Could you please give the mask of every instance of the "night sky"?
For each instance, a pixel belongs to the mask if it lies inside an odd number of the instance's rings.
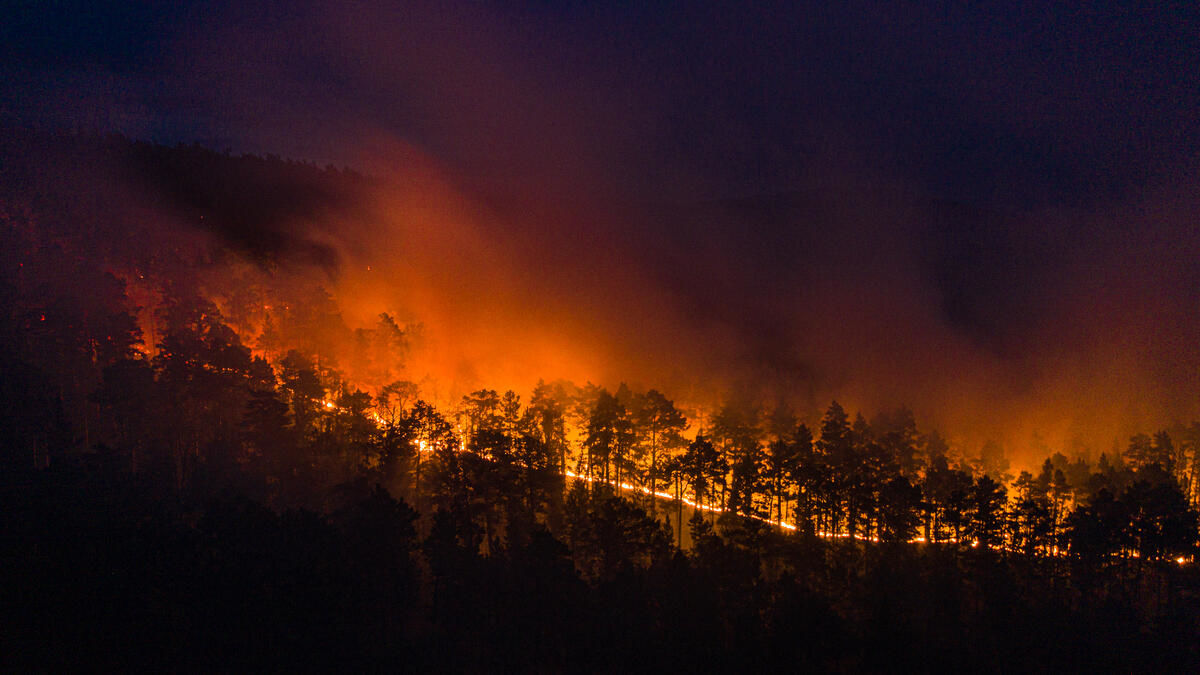
[[[1135,427],[1191,418],[1200,384],[1200,222],[1200,11],[1194,3],[1091,3],[1083,10],[1052,3],[664,3],[366,3],[146,3],[8,2],[0,32],[0,115],[4,126],[95,131],[353,166],[385,179],[372,222],[295,231],[293,236],[333,242],[343,259],[337,289],[360,299],[364,317],[378,311],[369,298],[400,302],[465,345],[457,356],[485,375],[490,361],[520,362],[524,372],[562,366],[565,375],[728,390],[747,380],[780,384],[816,405],[834,394],[866,408],[908,404],[937,423],[1005,437],[1018,453],[1033,431],[1061,441],[1086,425],[1099,445]]]
[[[353,159],[345,144],[362,138],[364,124],[405,139],[483,180],[515,172],[534,181],[576,162],[598,163],[620,187],[651,192],[739,194],[791,189],[824,162],[839,161],[854,169],[899,172],[936,196],[1010,203],[1072,202],[1121,194],[1167,172],[1184,168],[1200,148],[1195,116],[1200,104],[1200,10],[1190,3],[1095,3],[1085,10],[1055,3],[925,3],[901,8],[891,3],[755,3],[756,7],[660,3],[354,3],[329,10],[325,3],[126,3],[30,2],[6,10],[4,29],[5,116],[116,129],[161,140],[208,143],[330,161]]]

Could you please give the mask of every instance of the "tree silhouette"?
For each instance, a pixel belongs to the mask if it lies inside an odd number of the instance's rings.
[[[1056,530],[1055,518],[1047,490],[1026,471],[1022,471],[1015,482],[1017,497],[1010,523],[1010,539],[1014,547],[1030,556],[1036,552],[1047,553],[1055,540]]]
[[[1132,545],[1143,557],[1152,559],[1194,554],[1197,540],[1197,513],[1188,507],[1187,502],[1174,480],[1162,470],[1156,462],[1149,468],[1139,472],[1136,480],[1123,494],[1121,500],[1129,510],[1129,533]]]
[[[681,449],[686,443],[681,434],[688,428],[688,421],[663,394],[654,389],[649,389],[645,394],[634,397],[633,424],[638,442],[649,461],[643,482],[652,492],[658,491],[659,481],[665,476],[661,464],[663,456]]]
[[[444,509],[465,512],[464,502],[468,485],[458,453],[461,441],[455,433],[453,425],[442,416],[434,406],[424,401],[418,401],[412,408],[405,426],[410,430],[403,434],[410,439],[413,460],[414,493],[417,505],[421,504],[425,489],[422,480],[424,464],[429,463],[430,491],[436,504]]]
[[[166,331],[153,362],[164,395],[177,402],[178,417],[171,430],[169,443],[173,459],[176,489],[181,491],[189,485],[200,462],[210,460],[227,466],[233,462],[238,442],[240,418],[251,393],[253,359],[235,332],[223,323],[216,307],[194,296],[172,299],[160,310]]]
[[[969,493],[969,513],[966,534],[982,546],[989,547],[999,545],[1002,541],[1003,524],[1005,517],[1006,491],[1004,487],[987,475],[983,475],[976,480]]]
[[[764,461],[764,455],[760,443],[755,442],[742,445],[733,456],[733,463],[731,467],[731,487],[726,508],[735,513],[752,516],[757,516],[760,512],[755,503],[755,495],[760,492],[763,482],[762,470]]]
[[[726,471],[722,458],[711,441],[701,433],[689,446],[681,461],[681,472],[687,479],[697,504],[697,514],[706,500],[711,504],[713,500],[714,487],[717,481],[723,480]]]
[[[854,469],[855,456],[849,420],[845,411],[837,401],[833,401],[821,419],[821,435],[816,444],[819,453],[830,468],[828,479],[822,487],[819,498],[824,508],[828,531],[836,535],[840,533],[841,518],[845,508],[845,494],[849,484],[849,476]]]
[[[279,371],[280,386],[283,390],[291,410],[294,429],[301,439],[306,439],[315,431],[314,426],[321,410],[325,392],[325,388],[312,362],[298,351],[292,350],[281,360]]]
[[[549,385],[539,379],[526,410],[526,414],[529,418],[527,423],[540,442],[555,459],[559,473],[566,475],[568,444],[565,426],[565,419],[567,395],[562,385]]]
[[[881,541],[890,542],[906,542],[916,536],[920,522],[919,510],[922,497],[920,487],[913,485],[904,475],[896,475],[887,480],[881,488],[879,500],[879,519],[878,536]]]
[[[1074,510],[1067,519],[1066,538],[1071,554],[1094,560],[1102,559],[1119,554],[1132,546],[1129,530],[1130,515],[1125,504],[1116,500],[1108,489],[1102,487],[1093,497],[1090,503]]]
[[[763,475],[769,500],[768,516],[776,520],[783,520],[786,508],[786,504],[790,490],[791,477],[795,474],[799,455],[796,443],[788,438],[775,438],[767,447],[764,459]]]
[[[901,474],[912,482],[918,479],[924,464],[920,455],[919,446],[921,438],[917,429],[915,417],[912,411],[906,408],[901,408],[889,414],[880,414],[871,421],[871,426],[875,431],[876,441],[883,448],[885,453],[896,463]]]
[[[796,451],[787,476],[796,489],[796,505],[794,512],[798,532],[805,535],[812,535],[815,531],[814,517],[818,497],[827,481],[827,466],[821,462],[814,448],[813,434],[805,424],[799,424],[795,432],[792,443]]]
[[[757,410],[749,401],[736,397],[731,397],[721,407],[713,418],[710,433],[711,440],[720,453],[723,461],[729,468],[740,467],[741,473],[740,477],[735,476],[732,484],[740,490],[740,494],[736,496],[739,501],[744,501],[746,491],[757,479],[757,460],[760,452],[759,443],[759,430],[757,426]],[[721,508],[731,508],[728,495],[725,490],[727,482],[723,477],[720,483],[722,489]],[[738,503],[739,508],[749,509],[751,505]]]
[[[634,439],[632,427],[628,413],[616,398],[606,390],[600,390],[588,421],[584,445],[587,451],[587,476],[592,476],[596,465],[600,467],[599,477],[606,482],[610,480],[610,461],[614,459],[617,470],[615,474],[615,482],[619,484],[621,480],[620,470],[631,447]]]

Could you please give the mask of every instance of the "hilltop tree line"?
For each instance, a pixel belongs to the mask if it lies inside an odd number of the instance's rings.
[[[116,277],[98,273],[83,293],[44,284],[25,290],[26,266],[71,264],[51,246],[19,261],[6,294],[10,374],[5,409],[10,421],[4,462],[12,468],[45,468],[65,459],[107,461],[179,494],[212,484],[229,485],[275,508],[318,507],[330,487],[355,483],[384,486],[420,509],[453,510],[478,527],[485,551],[516,522],[523,528],[560,518],[570,473],[594,485],[619,486],[651,513],[673,498],[676,529],[683,529],[683,499],[693,502],[695,514],[727,512],[793,526],[801,535],[901,542],[917,540],[999,548],[1036,555],[1067,553],[1100,559],[1192,557],[1197,537],[1196,503],[1199,426],[1132,437],[1125,451],[1092,464],[1055,453],[1037,472],[1011,477],[999,448],[989,442],[974,459],[955,458],[939,433],[921,434],[911,412],[902,410],[867,421],[832,402],[814,432],[782,405],[766,413],[750,402],[734,399],[720,407],[704,426],[694,425],[662,392],[540,382],[524,405],[518,393],[480,389],[445,411],[422,399],[417,384],[396,380],[373,395],[352,387],[328,360],[320,367],[311,355],[290,349],[273,363],[254,355],[213,304],[196,292],[168,294],[156,313],[164,334],[149,357]]]
[[[683,529],[682,498],[711,513],[725,511],[791,525],[802,535],[893,541],[955,542],[1039,554],[1067,552],[1104,558],[1191,556],[1196,537],[1200,424],[1131,438],[1125,452],[1101,455],[1097,464],[1055,453],[1036,474],[1009,475],[1002,450],[990,441],[975,458],[956,457],[938,432],[920,433],[912,413],[903,409],[868,420],[831,403],[814,432],[783,405],[766,412],[752,400],[733,398],[701,424],[691,422],[662,392],[540,382],[524,406],[518,393],[479,389],[444,411],[422,399],[417,384],[398,379],[370,394],[352,387],[317,343],[286,351],[278,333],[311,333],[312,318],[299,309],[279,317],[295,325],[266,323],[252,340],[269,359],[256,355],[197,287],[165,283],[154,316],[158,342],[146,345],[121,281],[75,253],[68,242],[43,239],[29,214],[7,213],[4,291],[6,359],[6,465],[28,469],[88,455],[119,463],[123,470],[184,493],[200,482],[226,482],[276,508],[318,506],[327,487],[356,481],[384,485],[421,508],[461,508],[483,527],[484,546],[513,520],[544,522],[565,493],[568,472],[594,483],[638,488],[630,493],[652,510],[662,505],[642,493],[674,497],[677,529]],[[354,335],[365,351],[382,350],[372,362],[402,356],[406,332],[385,314],[377,327]],[[337,315],[329,295],[317,293],[318,314]]]
[[[974,543],[1040,554],[1068,551],[1100,557],[1191,555],[1194,510],[1200,502],[1200,422],[1139,436],[1090,462],[1086,452],[1053,453],[1037,471],[1011,476],[1002,449],[991,441],[969,458],[903,410],[853,418],[835,401],[811,428],[784,405],[764,406],[751,396],[733,396],[716,411],[683,413],[663,392],[541,382],[523,404],[518,393],[481,389],[437,410],[399,367],[421,330],[383,313],[374,327],[348,330],[332,297],[314,285],[276,297],[257,284],[194,273],[210,255],[192,259],[162,249],[180,243],[137,229],[136,254],[122,258],[105,236],[123,220],[99,209],[103,195],[94,185],[67,200],[44,167],[16,162],[5,170],[6,184],[32,186],[3,202],[5,343],[9,345],[8,414],[13,466],[48,467],[55,452],[79,455],[103,449],[134,475],[151,474],[180,493],[198,480],[232,481],[273,506],[315,505],[324,486],[355,480],[381,483],[421,507],[440,505],[454,480],[510,487],[519,483],[527,511],[542,519],[548,491],[570,471],[593,481],[626,485],[696,502],[702,507],[793,524],[801,534],[882,540]],[[233,157],[194,147],[167,148],[112,138],[92,140],[88,155],[57,141],[42,150],[60,162],[103,161],[159,186],[156,195],[217,229],[277,231],[288,218],[346,211],[367,180],[352,173],[259,157]],[[250,253],[260,261],[266,256],[266,235]],[[463,456],[481,457],[480,467],[464,466]],[[486,527],[507,520],[487,512]],[[676,530],[683,529],[682,509],[676,506]]]
[[[832,402],[811,428],[786,408],[735,396],[710,414],[682,410],[662,391],[542,381],[528,396],[482,388],[441,407],[423,399],[420,386],[397,378],[363,392],[340,371],[326,333],[305,344],[288,342],[337,310],[325,293],[312,306],[288,308],[249,336],[185,273],[155,281],[152,337],[129,300],[129,277],[88,255],[81,242],[46,233],[32,211],[5,202],[0,301],[0,596],[4,606],[0,658],[15,667],[92,667],[101,663],[212,670],[238,667],[604,670],[810,667],[831,670],[995,670],[1098,667],[1145,670],[1196,662],[1199,583],[1191,561],[1195,553],[1199,425],[1132,437],[1123,451],[1088,459],[1054,454],[1035,472],[1012,476],[995,443],[966,458],[903,410],[866,418]],[[381,362],[403,353],[408,330],[384,314],[374,328],[354,334],[357,355],[379,379],[396,374]]]

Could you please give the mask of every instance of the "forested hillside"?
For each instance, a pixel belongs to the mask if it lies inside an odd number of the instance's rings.
[[[1200,575],[1197,571],[1200,421],[1143,431],[1114,448],[1049,450],[1033,467],[1013,467],[999,443],[958,448],[907,409],[852,411],[833,401],[809,411],[752,389],[712,393],[713,405],[649,386],[567,381],[550,371],[528,392],[482,386],[453,395],[409,366],[425,339],[420,322],[381,312],[372,325],[353,328],[323,284],[338,272],[338,253],[319,236],[323,223],[360,217],[358,195],[372,180],[351,171],[189,147],[169,148],[114,138],[44,137],[9,138],[0,187],[0,545],[1,659],[13,670],[52,668],[401,670],[625,670],[1152,671],[1200,666]],[[94,182],[93,164],[109,162],[120,181]],[[127,199],[130,184],[150,196]]]

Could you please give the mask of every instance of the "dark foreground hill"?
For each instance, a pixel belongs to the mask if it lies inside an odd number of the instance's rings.
[[[452,510],[424,518],[380,489],[344,487],[330,512],[274,511],[230,492],[191,502],[157,498],[147,488],[93,466],[6,477],[0,509],[5,515],[0,545],[4,663],[9,671],[123,669],[183,670],[620,671],[807,670],[841,672],[1154,672],[1191,670],[1197,663],[1197,577],[1190,569],[1091,570],[1060,560],[1034,560],[969,549],[809,541],[727,518],[718,525],[720,536],[697,524],[698,545],[689,553],[676,552],[639,507],[624,500],[574,491],[564,528],[572,547],[539,525],[482,555],[469,544],[478,534]]]

